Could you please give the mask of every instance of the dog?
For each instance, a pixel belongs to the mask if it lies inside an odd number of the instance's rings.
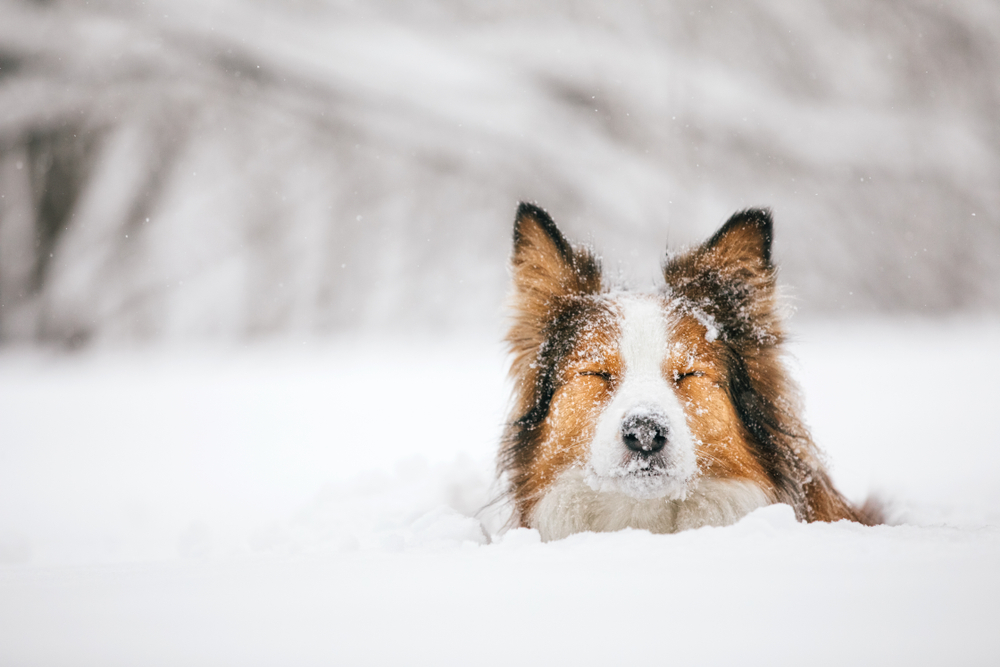
[[[664,285],[650,294],[607,287],[597,255],[587,248],[570,244],[547,213],[533,204],[521,203],[517,211],[513,234],[510,348],[514,399],[500,449],[498,468],[513,510],[512,525],[537,529],[545,541],[580,532],[636,528],[664,534],[697,527],[730,525],[756,508],[780,502],[790,505],[801,522],[851,520],[871,526],[879,521],[875,507],[854,507],[834,488],[817,449],[799,415],[798,392],[782,365],[783,330],[772,257],[773,216],[766,208],[737,211],[706,243],[664,261]]]

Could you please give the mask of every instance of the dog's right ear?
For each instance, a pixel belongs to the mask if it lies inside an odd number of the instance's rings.
[[[511,261],[512,283],[511,305],[514,317],[508,340],[516,356],[522,359],[532,357],[546,336],[546,328],[574,298],[601,292],[601,271],[599,262],[588,250],[571,246],[545,211],[533,204],[521,203],[518,208],[514,226],[514,243]]]
[[[574,249],[558,229],[550,216],[542,209],[532,204],[521,203],[518,208],[514,226],[514,244],[511,262],[516,303],[515,308],[522,310],[527,309],[540,316],[552,308],[560,298],[596,294],[601,290],[601,278],[599,261],[585,249]]]

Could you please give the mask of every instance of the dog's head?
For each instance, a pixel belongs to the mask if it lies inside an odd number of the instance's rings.
[[[707,243],[664,262],[664,286],[652,294],[607,289],[597,259],[589,250],[571,245],[543,209],[523,203],[518,210],[514,231],[511,345],[515,399],[501,457],[501,468],[507,473],[516,510],[523,524],[534,505],[567,470],[582,471],[589,487],[597,493],[622,494],[635,499],[659,498],[682,500],[705,478],[742,480],[755,484],[773,500],[802,491],[791,482],[802,462],[793,449],[798,425],[788,403],[790,395],[777,355],[782,334],[775,304],[775,272],[771,261],[772,223],[769,211],[753,209],[735,214]]]

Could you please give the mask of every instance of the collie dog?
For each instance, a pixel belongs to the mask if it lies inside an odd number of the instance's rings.
[[[547,213],[534,205],[520,204],[516,216],[511,267],[513,320],[507,339],[512,354],[513,404],[498,460],[517,525],[537,529],[546,541],[583,531],[612,531],[629,527],[665,533],[708,525],[728,525],[759,507],[775,503],[790,504],[800,520],[877,522],[873,511],[853,507],[833,486],[808,432],[800,418],[796,389],[787,376],[781,358],[784,333],[775,294],[775,269],[771,258],[772,222],[769,210],[751,209],[736,213],[707,242],[685,253],[668,258],[663,267],[664,284],[654,293],[640,293],[607,288],[598,258],[588,249],[570,244]]]

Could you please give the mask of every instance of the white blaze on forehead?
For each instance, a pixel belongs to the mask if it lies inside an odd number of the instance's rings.
[[[667,322],[661,304],[652,299],[633,297],[622,302],[622,325],[620,351],[626,375],[647,376],[654,375],[660,377],[667,352]]]
[[[636,498],[651,497],[683,498],[697,469],[693,438],[687,423],[685,412],[674,392],[673,384],[664,376],[664,366],[668,352],[669,321],[660,300],[652,296],[628,295],[618,299],[621,315],[619,348],[623,369],[623,373],[614,396],[598,420],[587,466],[587,483],[596,491],[620,492]],[[626,447],[621,437],[622,422],[627,415],[645,412],[665,418],[669,428],[668,444],[662,452],[663,465],[656,475],[644,467]]]

